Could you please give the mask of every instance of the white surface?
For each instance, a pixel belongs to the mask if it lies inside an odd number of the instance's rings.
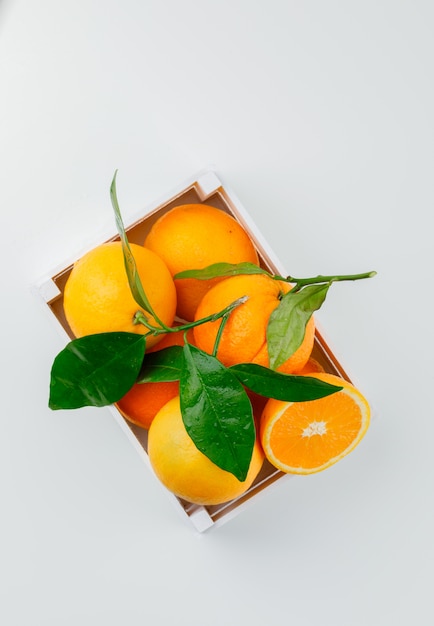
[[[344,2],[151,0],[1,1],[0,6],[0,163],[2,232],[1,261],[2,300],[1,317],[2,407],[0,446],[1,503],[0,618],[4,626],[195,625],[290,623],[299,626],[432,625],[434,449],[432,279],[432,226],[434,145],[433,30],[434,6],[430,0]],[[182,521],[106,409],[52,413],[47,407],[49,368],[63,341],[30,292],[31,284],[114,224],[108,192],[113,171],[119,167],[118,190],[125,218],[193,173],[213,163],[235,191],[281,259],[294,275],[378,270],[378,277],[366,282],[335,285],[319,317],[331,343],[379,413],[364,441],[349,457],[320,475],[287,481],[223,527],[201,536]]]

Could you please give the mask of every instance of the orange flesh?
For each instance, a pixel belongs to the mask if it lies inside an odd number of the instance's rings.
[[[307,402],[286,402],[272,399],[268,400],[260,418],[260,438],[266,456],[271,464],[285,473],[308,474],[324,470],[344,457],[356,447],[366,433],[370,422],[370,409],[369,404],[363,394],[348,381],[332,374],[323,372],[309,374],[309,376],[342,387],[340,391],[324,398]]]
[[[362,426],[362,416],[360,411],[354,411],[354,401],[345,394],[334,394],[316,401],[316,415],[312,416],[309,402],[294,403],[288,407],[274,424],[270,437],[270,447],[273,454],[284,464],[295,467],[303,467],[309,469],[321,466],[333,458],[342,454],[352,443],[357,438]]]

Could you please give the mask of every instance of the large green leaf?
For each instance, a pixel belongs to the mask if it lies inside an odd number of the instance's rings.
[[[244,274],[264,274],[271,276],[267,271],[252,263],[246,262],[235,264],[220,262],[208,266],[202,269],[195,269],[185,270],[174,275],[174,279],[193,278],[201,280],[206,280],[218,277],[229,277]]]
[[[216,358],[187,343],[183,348],[184,365],[181,371],[180,388],[181,412],[186,429],[197,448],[219,467],[231,473],[241,481],[245,480],[250,465],[255,439],[255,429],[250,401],[242,385],[233,373],[222,365]]]
[[[267,344],[271,369],[276,369],[288,359],[302,344],[305,334],[306,326],[314,311],[320,308],[326,297],[330,283],[316,285],[309,285],[298,291],[290,291],[283,296],[279,306],[271,313],[267,328]]]
[[[91,335],[72,340],[56,357],[52,366],[51,373],[49,407],[53,409],[73,409],[85,406],[92,406],[99,407],[108,405],[119,400],[134,384],[143,360],[145,349],[145,336],[134,333],[116,332]]]
[[[242,363],[230,367],[230,369],[240,381],[245,386],[256,393],[265,397],[292,402],[300,402],[318,399],[332,394],[342,389],[342,387],[329,384],[313,377],[292,375],[278,372],[254,363]]]
[[[179,380],[181,370],[184,360],[182,346],[171,346],[158,351],[146,353],[141,370],[137,379],[137,383],[156,382],[169,382]]]

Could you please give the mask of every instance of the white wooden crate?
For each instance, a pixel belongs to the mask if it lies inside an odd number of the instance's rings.
[[[222,181],[221,177],[211,168],[198,173],[174,189],[165,197],[147,207],[129,223],[124,226],[130,242],[142,244],[151,226],[162,214],[179,205],[191,203],[205,203],[225,211],[235,218],[249,234],[258,251],[261,265],[275,274],[287,275],[286,271],[244,207],[233,192]],[[278,481],[297,478],[282,473],[265,461],[262,470],[249,490],[237,499],[220,505],[206,506],[198,506],[179,499],[162,486],[184,518],[188,520],[198,532],[202,532],[221,525],[233,517],[246,507],[253,498],[257,498],[264,490],[269,489]],[[52,271],[36,285],[36,292],[59,329],[67,340],[73,339],[73,335],[64,316],[63,307],[63,290],[75,259],[71,259],[63,266]],[[147,453],[147,431],[129,422],[112,406],[108,408],[138,453],[152,472]],[[328,371],[350,380],[339,361],[325,341],[323,332],[317,328],[313,356]],[[89,248],[81,250],[80,256],[92,248],[106,241],[119,238],[115,232],[110,238],[95,242]]]

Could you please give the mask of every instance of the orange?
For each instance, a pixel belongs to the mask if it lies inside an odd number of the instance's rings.
[[[140,384],[136,383],[123,398],[116,403],[117,408],[124,417],[133,424],[145,429],[149,428],[155,416],[162,406],[179,394],[179,381],[171,382],[148,382]]]
[[[266,456],[270,463],[285,473],[310,474],[326,469],[341,459],[354,449],[364,436],[368,428],[370,419],[370,408],[366,399],[353,385],[337,376],[324,373],[318,373],[311,376],[336,385],[343,386],[342,390],[324,398],[305,402],[293,403],[270,399],[265,406],[260,423],[260,438]]]
[[[169,401],[157,414],[150,427],[148,435],[148,452],[151,465],[155,473],[162,483],[172,492],[179,497],[190,502],[203,505],[214,505],[229,501],[240,496],[249,489],[262,467],[264,456],[259,441],[255,442],[251,463],[246,480],[242,482],[230,473],[221,469],[199,451],[186,431],[182,420],[179,397]]]
[[[127,420],[143,428],[148,429],[158,411],[171,399],[179,395],[179,381],[171,381],[167,382],[156,382],[136,383],[116,404],[119,411]],[[174,333],[167,333],[159,343],[148,351],[151,353],[175,345],[184,346],[184,331],[179,331]]]
[[[172,275],[185,270],[200,269],[218,262],[236,263],[247,262],[258,264],[258,257],[255,247],[244,229],[233,217],[221,210],[204,204],[189,204],[176,207],[159,218],[153,225],[143,244],[159,255],[166,263]],[[217,278],[212,280],[182,279],[175,279],[177,294],[177,314],[181,319],[192,321],[198,304],[205,293],[221,279]]]
[[[244,362],[252,362],[268,367],[269,363],[266,335],[266,329],[270,315],[279,304],[281,295],[290,290],[290,286],[284,282],[275,280],[265,275],[240,275],[225,279],[213,287],[203,298],[196,311],[196,319],[200,319],[224,309],[228,305],[243,296],[248,296],[248,300],[233,310],[224,328],[218,349],[217,356],[224,365],[229,366]],[[282,372],[292,373],[303,368],[311,355],[314,341],[315,327],[312,316],[307,325],[305,336],[302,344],[289,359],[277,369]],[[221,320],[207,322],[194,328],[195,345],[207,352],[212,353]]]
[[[125,331],[143,334],[148,332],[144,325],[133,323],[135,313],[141,309],[132,296],[124,263],[121,242],[109,242],[101,245],[91,250],[75,263],[66,283],[64,293],[64,310],[67,321],[73,333],[77,337],[91,334],[114,331]],[[157,316],[169,327],[173,322],[176,306],[176,292],[172,277],[165,263],[155,253],[136,244],[131,244],[131,248],[145,293]],[[148,347],[156,344],[161,337],[150,337],[147,341]],[[158,325],[148,314],[147,316],[153,324]]]
[[[301,370],[297,371],[297,375],[310,375],[310,374],[323,372],[325,371],[322,365],[315,359],[311,357],[310,357],[307,362]]]

